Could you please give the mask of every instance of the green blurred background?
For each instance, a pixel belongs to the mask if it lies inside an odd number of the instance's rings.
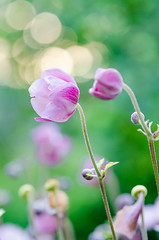
[[[34,147],[31,140],[30,133],[33,128],[39,124],[33,118],[37,116],[31,106],[28,88],[33,81],[39,78],[42,71],[47,68],[56,67],[60,68],[74,76],[80,89],[80,102],[85,112],[90,140],[94,153],[102,156],[111,161],[117,161],[121,163],[113,167],[115,177],[114,181],[109,181],[107,189],[113,216],[114,197],[119,193],[129,193],[136,184],[144,184],[148,190],[148,195],[145,203],[153,203],[156,198],[157,194],[146,137],[137,132],[137,127],[131,123],[130,117],[134,110],[127,94],[123,91],[119,97],[111,101],[104,101],[94,98],[88,94],[88,90],[92,86],[94,73],[97,67],[113,67],[120,71],[126,83],[134,90],[142,111],[147,119],[153,120],[153,131],[158,123],[159,113],[157,106],[159,102],[159,18],[159,5],[157,0],[101,0],[97,1],[89,0],[49,0],[17,1],[1,0],[0,5],[0,141],[0,187],[9,189],[13,195],[12,203],[6,207],[7,212],[4,216],[4,222],[14,222],[23,226],[27,226],[26,203],[18,197],[18,188],[27,181],[35,185],[37,176],[37,166],[34,158]],[[50,170],[52,176],[60,175],[69,176],[72,181],[72,186],[67,192],[70,198],[69,211],[69,216],[75,228],[77,240],[87,239],[89,233],[98,225],[105,221],[105,212],[100,192],[98,188],[80,183],[79,178],[83,160],[88,154],[83,138],[78,111],[68,122],[60,124],[63,133],[70,135],[73,140],[73,148],[71,153],[61,166]],[[29,179],[24,176],[13,181],[6,176],[3,169],[6,163],[17,158],[25,158],[30,162]],[[157,235],[152,231],[149,238],[157,240]],[[158,144],[156,142],[156,152],[159,156]],[[109,188],[116,189],[110,194]]]

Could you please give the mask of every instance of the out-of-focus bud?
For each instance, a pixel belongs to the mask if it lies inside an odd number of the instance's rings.
[[[68,206],[68,197],[66,193],[65,192],[58,189],[54,192],[49,192],[48,199],[49,199],[49,203],[51,207],[56,209],[60,212],[64,213],[67,210]]]
[[[123,87],[123,79],[121,75],[116,69],[110,68],[107,69],[99,68],[96,70],[95,77],[95,81],[92,88],[89,91],[90,94],[98,98],[105,100],[109,100],[113,99],[118,96],[121,92]]]
[[[134,112],[131,116],[131,122],[136,125],[139,125],[140,124],[140,120],[137,112]],[[143,121],[145,117],[143,113],[140,113],[142,117]]]
[[[45,189],[48,191],[53,191],[61,186],[60,185],[60,184],[58,180],[54,179],[50,179],[46,182],[45,187]]]
[[[91,174],[91,170],[89,169],[83,169],[82,174],[83,177],[87,180],[92,180],[93,178],[93,176],[90,176],[86,174]]]
[[[33,195],[35,191],[33,186],[29,184],[24,184],[26,185],[21,186],[19,190],[19,196],[20,196],[25,199],[26,199],[30,196],[28,195]]]

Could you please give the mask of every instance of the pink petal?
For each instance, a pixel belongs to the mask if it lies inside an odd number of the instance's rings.
[[[68,74],[57,68],[52,68],[54,69],[49,69],[42,72],[41,77],[42,79],[49,78],[47,79],[54,77],[56,77],[63,80],[67,82],[71,82],[76,85],[76,83],[72,76]]]
[[[45,118],[41,118],[35,117],[37,118],[33,118],[38,122],[53,122],[50,120]]]
[[[39,116],[43,117],[42,114],[43,116],[43,112],[44,112],[47,105],[49,101],[49,100],[48,98],[40,97],[35,97],[37,98],[33,98],[32,97],[31,102],[33,108]]]
[[[35,80],[29,88],[29,92],[31,97],[41,96],[42,97],[47,97],[47,96],[49,93],[48,84],[44,81],[41,79],[37,79],[39,80]]]

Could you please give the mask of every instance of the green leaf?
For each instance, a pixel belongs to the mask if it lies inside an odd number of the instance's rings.
[[[107,163],[105,167],[104,172],[108,171],[106,170],[113,166],[119,163],[120,162],[111,162]]]
[[[97,164],[97,166],[100,170],[104,162],[104,158],[102,158],[102,160],[101,158]]]

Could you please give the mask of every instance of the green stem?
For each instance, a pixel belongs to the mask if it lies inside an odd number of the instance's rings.
[[[155,151],[154,142],[153,140],[149,138],[148,140],[150,152],[151,154],[151,156],[153,167],[155,178],[156,183],[157,187],[158,195],[159,197],[159,177],[158,168],[156,156]]]
[[[130,97],[133,104],[135,110],[138,114],[141,124],[141,125],[145,132],[147,136],[148,141],[151,155],[152,162],[155,178],[156,183],[157,187],[158,197],[159,195],[159,176],[157,162],[155,150],[154,143],[152,136],[152,134],[145,123],[141,115],[141,112],[136,98],[132,90],[129,86],[124,83],[123,86],[123,87]]]
[[[58,200],[56,190],[56,188],[53,192],[53,193],[55,197],[55,207],[57,211],[57,222],[58,228],[57,232],[58,236],[58,240],[65,240],[63,230],[62,222],[61,221],[61,217],[59,215]]]
[[[93,153],[91,147],[87,131],[85,118],[83,110],[79,103],[77,104],[77,108],[79,112],[81,119],[82,126],[84,137],[88,151],[90,155],[93,165],[98,177],[99,177],[100,179],[101,175],[94,159]]]
[[[29,195],[27,199],[28,205],[29,216],[30,224],[31,224],[34,236],[34,239],[37,240],[37,235],[34,224],[34,213],[32,207],[33,199],[32,195]]]
[[[114,230],[112,218],[110,212],[109,206],[106,194],[103,182],[103,180],[101,180],[100,182],[99,180],[100,188],[102,193],[104,204],[108,219],[110,226],[112,232],[113,238],[115,240],[117,239],[115,234],[115,230]]]
[[[142,226],[141,230],[142,236],[142,240],[148,240],[147,234],[144,222],[143,209],[143,205],[142,207],[141,214],[142,222]]]
[[[85,118],[84,113],[82,109],[82,108],[78,102],[77,107],[77,108],[79,112],[81,119],[82,126],[84,137],[88,151],[90,155],[94,168],[96,172],[100,187],[102,194],[103,199],[106,212],[111,229],[113,237],[114,240],[117,240],[114,229],[113,224],[113,223],[110,211],[104,186],[102,177],[100,172],[96,164],[93,153],[91,147],[87,131]]]

